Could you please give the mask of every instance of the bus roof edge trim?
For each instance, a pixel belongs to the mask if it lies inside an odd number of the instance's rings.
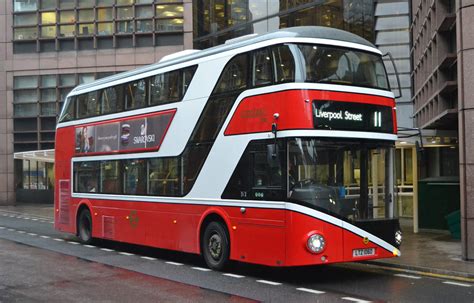
[[[365,39],[349,32],[333,28],[318,26],[301,26],[282,29],[276,31],[255,36],[232,43],[220,45],[196,52],[194,52],[164,61],[142,67],[110,76],[88,83],[77,86],[70,92],[76,92],[110,82],[130,77],[162,68],[209,56],[220,53],[255,44],[261,42],[281,38],[306,38],[323,39],[339,41],[357,44],[372,48],[376,51],[378,51],[374,45]]]

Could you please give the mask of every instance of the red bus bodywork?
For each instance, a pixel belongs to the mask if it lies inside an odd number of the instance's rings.
[[[396,249],[392,251],[373,242],[373,237],[367,237],[356,233],[345,223],[341,226],[292,209],[284,208],[257,208],[249,207],[243,202],[241,207],[220,205],[201,205],[197,203],[186,203],[186,196],[178,203],[140,201],[140,197],[135,201],[75,198],[71,197],[72,173],[71,158],[78,156],[75,151],[75,127],[84,125],[77,125],[58,128],[56,135],[56,157],[55,168],[57,185],[55,189],[55,228],[64,232],[77,234],[77,219],[79,210],[83,207],[88,207],[92,215],[93,237],[106,239],[198,254],[200,253],[200,241],[203,222],[211,216],[218,216],[224,221],[230,236],[230,259],[271,266],[295,266],[354,261],[392,257],[400,253]],[[274,113],[279,113],[278,130],[314,130],[311,100],[329,100],[383,105],[393,108],[393,129],[396,130],[395,104],[393,99],[374,95],[318,90],[289,89],[282,91],[248,97],[241,100],[229,123],[224,125],[224,135],[231,136],[271,131],[271,125]],[[307,236],[316,232],[324,236],[327,242],[324,251],[318,254],[311,253],[306,247]],[[362,257],[353,257],[352,250],[366,248],[375,248],[375,255]]]

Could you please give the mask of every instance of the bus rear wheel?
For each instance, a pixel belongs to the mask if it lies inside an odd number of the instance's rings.
[[[85,209],[81,211],[81,212],[78,219],[78,236],[81,243],[86,244],[90,244],[92,241],[92,218],[89,209]]]
[[[228,233],[226,229],[222,223],[218,222],[210,222],[206,227],[203,235],[201,251],[204,259],[208,267],[214,270],[222,270],[227,264],[229,259],[230,249],[229,238]]]

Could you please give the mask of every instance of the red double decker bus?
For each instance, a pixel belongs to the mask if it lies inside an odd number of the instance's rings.
[[[55,163],[57,185],[55,195],[55,229],[77,235],[84,244],[98,238],[200,254],[210,268],[221,269],[230,260],[274,266],[293,266],[387,258],[400,255],[401,231],[394,210],[394,143],[397,137],[394,95],[390,89],[381,54],[372,44],[357,36],[340,30],[318,27],[298,27],[232,41],[220,46],[200,51],[187,51],[166,57],[156,64],[112,76],[76,87],[68,96],[57,125]]]

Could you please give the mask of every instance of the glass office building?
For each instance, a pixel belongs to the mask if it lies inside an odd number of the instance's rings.
[[[248,34],[269,32],[282,28],[309,25],[316,25],[332,27],[347,30],[374,42],[374,0],[328,0],[324,1],[294,0],[204,0],[193,2],[194,48],[201,49],[224,43],[226,40]]]

